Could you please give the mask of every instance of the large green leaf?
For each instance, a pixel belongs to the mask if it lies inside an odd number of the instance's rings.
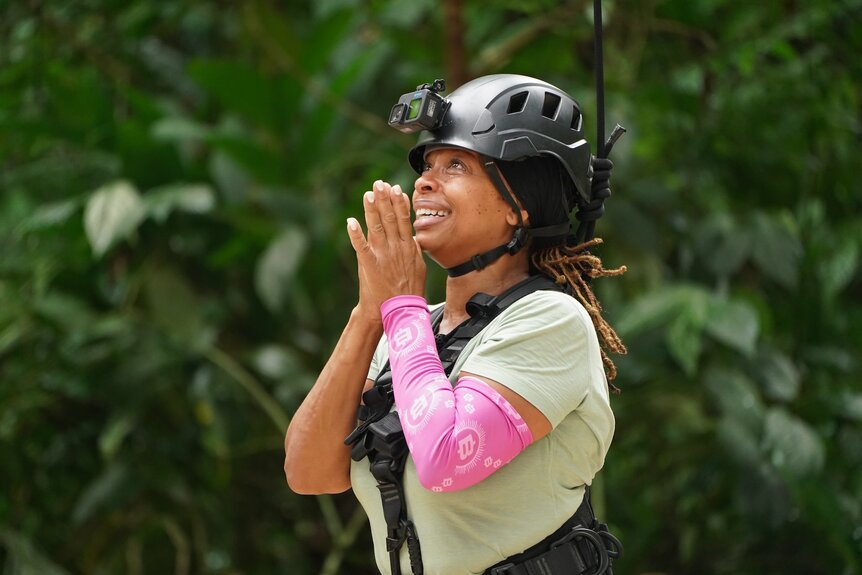
[[[738,419],[731,415],[723,415],[720,420],[716,432],[719,441],[726,450],[740,466],[747,468],[755,467],[761,464],[762,454],[757,435],[748,428],[740,424]]]
[[[123,413],[111,419],[106,425],[99,438],[99,450],[105,460],[110,461],[116,456],[124,440],[133,430],[136,424],[136,420],[133,414],[127,413]]]
[[[265,305],[272,311],[281,311],[286,297],[287,290],[292,279],[307,250],[307,238],[303,231],[295,227],[291,227],[286,229],[274,239],[258,261],[255,272],[255,285],[259,296]]]
[[[205,214],[211,211],[215,205],[215,197],[212,189],[209,185],[201,184],[174,184],[147,191],[143,198],[143,204],[149,216],[159,223],[163,223],[173,211],[179,211],[197,214]]]
[[[758,364],[759,374],[767,397],[780,401],[791,401],[797,397],[801,389],[802,379],[797,367],[789,357],[775,350],[765,350],[760,356]]]
[[[203,125],[188,118],[177,116],[168,116],[154,123],[151,129],[151,135],[155,139],[184,143],[204,141],[211,135],[211,129],[207,126]]]
[[[220,149],[210,155],[208,164],[209,176],[216,185],[223,198],[229,203],[236,204],[247,199],[250,187],[254,184],[254,180],[247,170],[229,155]]]
[[[107,185],[93,192],[86,205],[84,213],[84,227],[94,255],[98,257],[103,255],[113,246],[133,233],[145,216],[145,209],[138,192],[132,184],[126,181],[120,180]]]
[[[56,291],[46,294],[33,301],[33,311],[37,316],[46,321],[58,326],[71,333],[85,331],[93,323],[97,316],[84,301],[76,297]]]
[[[764,423],[763,449],[772,465],[793,475],[799,477],[815,474],[822,470],[825,460],[825,449],[822,441],[815,431],[805,422],[783,408],[775,407],[767,411]]]
[[[845,416],[857,422],[862,423],[862,393],[853,393],[855,394],[848,393],[843,399],[841,403],[842,405],[842,411],[844,412]]]
[[[74,198],[70,199],[51,203],[40,206],[30,216],[20,223],[18,231],[22,233],[37,231],[58,226],[67,222],[80,208],[82,203],[79,198]]]
[[[744,301],[719,298],[713,298],[710,304],[705,329],[711,336],[728,346],[750,357],[755,351],[759,330],[759,322],[756,311]]]
[[[695,373],[702,348],[702,319],[687,308],[683,308],[680,315],[671,322],[666,334],[666,340],[670,354],[690,377]]]
[[[858,268],[860,247],[860,240],[850,234],[842,234],[838,239],[840,243],[835,250],[820,262],[820,279],[824,294],[828,297],[833,297],[848,285],[852,280]]]
[[[621,315],[616,327],[622,336],[631,335],[653,328],[678,315],[683,301],[689,299],[691,290],[697,288],[670,286],[660,286],[636,298]]]
[[[791,226],[787,218],[771,216],[761,213],[757,213],[751,218],[752,254],[753,260],[764,274],[788,289],[794,288],[797,284],[799,273],[799,263],[802,252],[802,248],[796,232]]]
[[[705,375],[703,381],[711,399],[716,403],[725,418],[746,429],[749,435],[759,436],[765,412],[765,408],[754,384],[747,375],[738,370],[723,368],[711,368]]]
[[[751,250],[751,236],[746,229],[738,226],[730,213],[726,212],[717,212],[709,217],[695,232],[694,240],[699,253],[710,270],[718,277],[728,277],[738,272],[741,267],[748,258]]]

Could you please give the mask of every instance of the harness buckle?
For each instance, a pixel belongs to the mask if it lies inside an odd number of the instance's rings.
[[[488,575],[507,575],[510,569],[516,566],[514,563],[509,562],[503,565],[495,567],[488,572]]]
[[[386,546],[387,552],[391,553],[399,550],[407,538],[406,528],[405,530],[402,525],[396,532],[397,537],[387,536],[386,541]]]
[[[588,568],[592,558],[596,563],[592,572],[586,572],[582,571],[583,575],[600,575],[605,573],[609,565],[609,555],[601,534],[591,529],[582,526],[578,526],[573,528],[561,538],[551,544],[550,551],[567,544],[571,545],[575,549],[572,549],[579,557],[587,563],[583,566]],[[586,551],[582,547],[578,545],[578,541],[585,541],[589,546],[590,554],[584,557],[581,551]]]

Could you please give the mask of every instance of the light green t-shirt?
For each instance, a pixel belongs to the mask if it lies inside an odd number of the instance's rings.
[[[554,291],[535,291],[511,305],[466,345],[450,375],[453,386],[462,370],[497,381],[524,397],[547,417],[554,429],[486,479],[466,489],[453,492],[435,493],[420,486],[412,458],[407,459],[403,480],[408,514],[417,528],[426,575],[480,574],[487,568],[545,538],[571,517],[582,501],[585,486],[602,466],[615,429],[596,332],[586,311],[573,297]],[[370,473],[367,459],[351,463],[352,488],[369,517],[377,564],[382,574],[390,575],[388,554],[385,548],[386,527],[376,481]],[[375,352],[368,378],[374,379],[388,358],[385,336]],[[403,574],[411,574],[406,544],[400,549]]]

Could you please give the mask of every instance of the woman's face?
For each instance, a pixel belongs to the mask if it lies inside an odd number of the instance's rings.
[[[456,148],[436,148],[426,153],[424,170],[414,185],[413,206],[415,215],[414,228],[417,239],[423,250],[444,267],[451,267],[462,263],[474,255],[484,252],[509,241],[517,224],[517,217],[496,189],[486,173],[480,156],[473,152]]]

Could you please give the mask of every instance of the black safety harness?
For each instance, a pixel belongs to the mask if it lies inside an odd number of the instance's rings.
[[[378,482],[387,530],[386,546],[390,557],[391,575],[401,575],[400,549],[406,542],[413,575],[420,575],[424,572],[419,541],[414,525],[408,516],[402,480],[404,468],[409,453],[397,412],[392,410],[394,403],[391,368],[388,361],[376,379],[374,386],[363,394],[363,402],[358,411],[359,426],[345,439],[345,444],[352,446],[351,456],[356,462],[368,457],[372,474]],[[611,563],[622,551],[621,545],[593,515],[588,486],[583,502],[573,517],[545,540],[487,570],[485,575],[513,575],[612,574]],[[467,343],[504,310],[523,297],[538,290],[563,291],[563,287],[542,275],[534,275],[496,297],[478,292],[465,306],[470,317],[448,334],[435,336],[437,348],[446,376],[450,375],[454,365]],[[436,335],[442,317],[443,305],[431,313],[431,323]]]

